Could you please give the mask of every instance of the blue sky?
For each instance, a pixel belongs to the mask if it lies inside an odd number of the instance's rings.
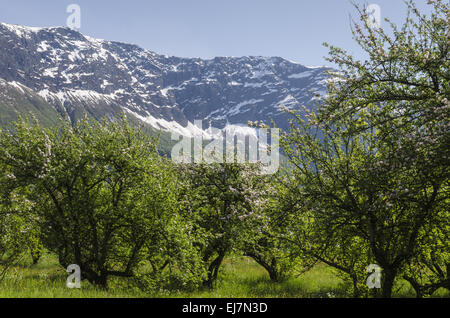
[[[65,25],[68,14],[65,10],[69,4],[75,3],[81,6],[81,32],[93,37],[136,44],[157,53],[177,56],[211,58],[215,56],[240,56],[247,55],[280,56],[307,65],[328,65],[323,58],[327,54],[327,50],[321,46],[324,41],[345,48],[358,55],[359,51],[353,42],[350,30],[350,16],[356,17],[356,13],[349,0],[130,0],[126,1],[110,0],[0,0],[0,22],[33,26],[58,26]],[[406,8],[402,0],[377,0],[369,1],[353,0],[357,3],[364,4],[374,3],[380,5],[382,18],[387,17],[398,23],[404,20]],[[427,0],[417,0],[418,8],[425,8]]]

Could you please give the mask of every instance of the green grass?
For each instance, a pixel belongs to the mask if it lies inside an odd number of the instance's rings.
[[[83,281],[81,289],[70,289],[65,286],[68,275],[58,264],[56,259],[53,255],[45,254],[37,265],[31,265],[27,262],[10,270],[5,278],[0,284],[0,298],[124,298],[153,297],[220,298],[259,298],[274,297],[293,298],[316,297],[345,297],[345,290],[342,280],[334,274],[334,270],[324,264],[319,264],[309,271],[298,277],[293,277],[281,283],[272,283],[264,269],[250,259],[242,257],[229,257],[225,262],[216,287],[214,290],[205,289],[193,292],[170,291],[161,291],[148,294],[131,285],[124,279],[111,279],[109,290],[103,290]],[[395,293],[395,297],[414,297],[414,293],[408,284],[400,282]],[[438,297],[450,297],[449,292],[441,290],[434,295]]]

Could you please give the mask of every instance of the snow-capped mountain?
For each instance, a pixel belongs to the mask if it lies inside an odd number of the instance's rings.
[[[204,124],[219,128],[247,126],[248,121],[262,121],[268,124],[272,119],[280,128],[287,128],[286,116],[280,107],[300,109],[301,105],[312,106],[318,94],[326,94],[327,69],[323,67],[308,67],[277,57],[219,57],[209,60],[197,58],[183,58],[160,55],[134,45],[91,38],[68,28],[34,28],[0,23],[0,98],[5,99],[5,87],[33,94],[34,101],[41,98],[59,112],[66,112],[73,118],[85,112],[97,118],[117,116],[121,112],[129,113],[156,128],[191,135],[200,129],[194,126],[194,120],[203,120]]]

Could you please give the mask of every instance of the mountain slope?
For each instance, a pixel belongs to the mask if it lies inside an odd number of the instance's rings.
[[[33,114],[43,125],[48,126],[54,124],[56,121],[58,113],[55,107],[47,102],[40,96],[30,89],[16,82],[12,82],[10,83],[0,78],[0,127],[4,127],[9,125],[13,121],[20,115],[27,116]]]
[[[184,135],[191,135],[199,129],[193,125],[194,120],[204,120],[204,128],[210,125],[218,128],[246,126],[248,121],[263,121],[268,123],[272,118],[280,128],[287,128],[286,116],[279,107],[297,108],[301,105],[313,106],[316,93],[326,94],[326,68],[311,68],[276,57],[219,57],[211,60],[171,57],[157,54],[134,45],[95,39],[67,28],[32,28],[0,23],[0,78],[9,83],[24,85],[51,105],[57,113],[67,112],[74,119],[86,112],[95,118],[109,117],[113,118],[122,112],[132,114],[157,129],[176,131]]]

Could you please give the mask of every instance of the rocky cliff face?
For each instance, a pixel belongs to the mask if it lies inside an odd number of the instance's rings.
[[[317,98],[316,94],[326,94],[326,68],[311,68],[277,57],[220,57],[209,60],[163,56],[134,45],[95,39],[67,28],[32,28],[0,23],[0,78],[10,86],[25,87],[44,100],[58,112],[66,112],[74,118],[86,112],[96,118],[118,116],[122,111],[131,114],[158,129],[177,131],[186,135],[192,134],[196,129],[193,124],[194,120],[203,120],[205,126],[224,128],[228,126],[246,126],[248,121],[263,121],[267,123],[272,119],[280,128],[287,128],[286,116],[279,107],[298,108],[302,105],[311,107]],[[2,88],[6,85],[0,85],[0,97]]]

